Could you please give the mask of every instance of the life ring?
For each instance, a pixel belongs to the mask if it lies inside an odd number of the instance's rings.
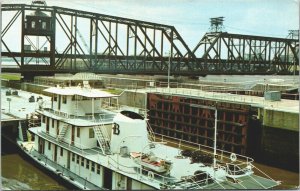
[[[233,163],[234,162],[237,160],[237,157],[235,153],[231,153],[230,155],[230,159]]]
[[[148,177],[151,179],[155,178],[154,177],[154,173],[152,171],[148,171]]]

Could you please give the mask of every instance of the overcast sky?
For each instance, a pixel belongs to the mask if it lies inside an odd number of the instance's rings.
[[[290,29],[299,29],[299,4],[298,0],[49,0],[45,2],[50,6],[58,6],[89,11],[117,16],[130,18],[165,24],[174,26],[181,35],[191,49],[196,45],[201,38],[209,29],[209,18],[223,16],[225,17],[225,30],[230,33],[238,33],[242,34],[281,37],[286,37]],[[17,0],[2,0],[2,3],[31,3],[31,1]],[[6,19],[4,16],[2,19]]]

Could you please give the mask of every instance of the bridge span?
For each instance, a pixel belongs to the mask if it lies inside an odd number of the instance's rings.
[[[3,61],[2,72],[19,72],[26,76],[43,74],[87,72],[115,74],[167,74],[169,68],[172,75],[197,76],[211,74],[293,74],[298,73],[299,53],[299,46],[298,39],[288,38],[281,38],[235,34],[219,31],[207,32],[193,49],[189,47],[174,26],[119,17],[55,6],[48,6],[40,0],[30,5],[24,4],[2,4],[2,14],[12,15],[3,25],[1,40]],[[21,26],[16,34],[21,40],[17,49],[10,42],[9,33],[15,33],[15,26]],[[9,64],[5,65],[6,60]]]

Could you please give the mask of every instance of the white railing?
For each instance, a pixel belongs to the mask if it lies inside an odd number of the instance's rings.
[[[156,137],[156,139],[160,139],[164,142],[164,139],[168,139],[168,142],[179,146],[177,147],[183,150],[185,149],[196,150],[200,150],[205,153],[213,155],[213,152],[214,148],[209,146],[203,145],[180,139],[156,133],[154,133]],[[217,157],[220,158],[221,162],[226,163],[224,164],[229,164],[237,166],[239,170],[244,171],[248,170],[248,166],[254,161],[252,158],[245,156],[237,154],[235,154],[236,156],[236,161],[234,162],[231,161],[230,156],[233,153],[223,150],[217,149]],[[226,168],[227,170],[227,166],[225,166]]]
[[[150,124],[149,123],[147,119],[146,123],[148,132],[148,139],[152,141],[155,141],[155,135],[153,129],[152,129]]]
[[[40,125],[41,123],[40,119],[38,118],[38,114],[34,113],[30,113],[32,114],[29,114],[28,119],[28,128],[36,127]]]
[[[95,122],[112,122],[114,115],[113,113],[103,113],[99,114],[95,113],[94,115],[90,114],[89,115],[79,116],[66,113],[61,111],[57,111],[49,108],[45,108],[44,111],[46,111],[59,117],[61,117],[67,119],[81,119],[90,121]]]
[[[56,139],[56,137],[54,137],[41,130],[39,130],[36,132],[43,134],[47,136],[49,136],[54,140],[49,140],[55,142],[56,142],[56,143],[61,145],[62,147],[61,143],[65,143],[69,149],[70,148],[72,147],[81,151],[79,152],[83,154],[89,155],[89,152],[84,151],[87,149],[88,149],[88,150],[96,152],[97,154],[101,154],[103,153],[95,149],[91,148],[91,146],[89,146],[79,143],[75,141],[72,141],[72,140],[65,137],[63,138],[61,142],[58,142]]]
[[[119,107],[118,103],[114,103],[109,101],[102,101],[102,103],[101,107],[104,109],[106,109],[110,111],[116,111],[120,109],[120,105]]]
[[[247,174],[251,174],[252,170],[251,172],[252,167],[250,166],[250,162],[247,167],[241,168],[241,166],[239,165],[237,165],[233,163],[226,163],[226,168],[227,166],[226,170],[229,176],[236,177],[240,176],[244,176],[246,174],[244,173],[250,172]]]

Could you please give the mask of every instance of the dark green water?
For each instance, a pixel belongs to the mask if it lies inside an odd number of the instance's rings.
[[[28,160],[21,156],[18,152],[17,147],[13,145],[2,137],[1,152],[1,161],[2,189],[21,190],[64,190],[69,189],[62,184],[64,183],[59,182],[35,166],[31,163],[25,160]]]

